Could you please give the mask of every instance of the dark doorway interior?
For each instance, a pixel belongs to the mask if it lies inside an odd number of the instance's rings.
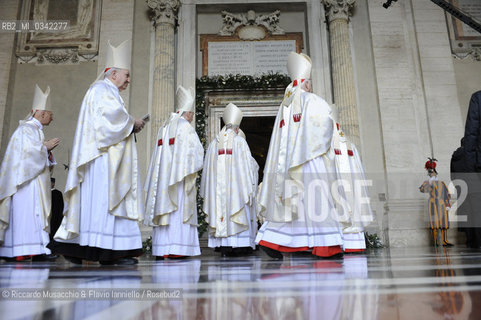
[[[275,120],[274,116],[267,117],[263,116],[259,116],[257,117],[244,117],[240,127],[245,134],[247,142],[253,156],[259,165],[260,168],[259,173],[259,183],[262,182],[265,164],[270,141]],[[221,120],[221,127],[225,126],[221,118]]]

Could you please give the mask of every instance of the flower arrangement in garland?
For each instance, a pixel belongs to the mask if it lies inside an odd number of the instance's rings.
[[[270,73],[257,77],[246,75],[236,75],[216,76],[210,77],[204,76],[196,80],[196,130],[201,142],[206,150],[208,144],[206,130],[206,123],[207,117],[206,112],[205,95],[206,91],[217,89],[236,90],[258,90],[286,88],[290,84],[290,79],[287,75]],[[199,238],[207,231],[208,227],[206,220],[206,215],[203,209],[203,200],[199,193],[201,175],[200,173],[196,181],[197,193],[198,227]]]
[[[246,75],[236,75],[216,76],[210,77],[204,76],[196,80],[196,92],[207,90],[218,89],[240,89],[244,90],[249,89],[257,90],[261,89],[284,88],[288,86],[290,82],[289,76],[277,73],[275,74],[270,73],[257,77]]]
[[[369,248],[383,248],[383,245],[381,240],[377,234],[376,233],[372,234],[370,234],[367,232],[365,232],[365,239],[366,247]]]
[[[145,240],[143,241],[142,245],[142,249],[144,254],[152,254],[152,236],[150,236]]]

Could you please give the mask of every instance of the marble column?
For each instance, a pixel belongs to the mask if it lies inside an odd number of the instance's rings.
[[[167,118],[170,113],[174,111],[175,97],[175,45],[174,36],[178,10],[180,6],[180,0],[146,0],[151,12],[151,17],[155,30],[154,72],[153,79],[152,104],[151,121],[151,131],[152,141],[156,140],[158,129]]]
[[[360,143],[359,122],[357,108],[355,86],[348,25],[349,21],[349,17],[355,4],[355,0],[321,0],[325,7],[329,25],[330,40],[331,62],[333,84],[334,102],[336,105],[338,113],[338,121],[346,134],[353,143],[360,147]]]

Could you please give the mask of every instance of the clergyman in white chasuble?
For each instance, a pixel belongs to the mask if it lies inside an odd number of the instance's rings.
[[[226,125],[213,140],[210,144],[205,159],[201,185],[201,195],[204,199],[203,209],[207,216],[209,226],[208,245],[213,248],[219,247],[222,255],[248,253],[250,250],[235,250],[248,247],[255,249],[255,235],[257,231],[257,220],[255,206],[259,167],[252,156],[248,145],[245,139],[238,135],[240,125],[242,118],[242,112],[235,104],[229,103],[224,110],[223,119]]]
[[[31,113],[25,119],[20,121],[9,142],[0,169],[0,256],[6,259],[21,260],[32,255],[34,260],[48,260],[52,257],[51,252],[47,247],[49,240],[49,226],[51,206],[50,175],[50,169],[56,162],[51,152],[61,141],[57,138],[45,141],[43,127],[49,125],[53,118],[50,106],[50,87],[44,92],[36,85]]]
[[[195,184],[198,171],[202,170],[204,150],[197,134],[191,124],[194,115],[195,99],[192,87],[189,91],[179,85],[176,95],[176,112],[170,114],[169,118],[159,129],[154,147],[144,188],[146,191],[145,214],[144,224],[153,226],[152,253],[157,259],[170,258],[176,258],[200,255],[200,250],[197,226],[197,211],[196,198],[197,192]]]
[[[133,117],[129,114],[119,93],[127,88],[130,81],[130,43],[128,40],[116,47],[108,43],[105,69],[87,91],[81,106],[75,134],[69,171],[65,189],[65,208],[62,223],[54,237],[55,241],[49,247],[55,252],[62,254],[72,263],[80,263],[84,260],[98,261],[102,264],[134,264],[138,262],[134,257],[142,255],[142,242],[138,222],[143,220],[143,207],[141,187],[138,166],[137,152],[134,135],[144,127],[144,121]]]
[[[291,52],[288,57],[287,70],[292,81],[286,89],[284,98],[277,115],[269,147],[263,181],[258,198],[259,214],[261,219],[265,221],[257,233],[256,241],[271,257],[281,259],[281,252],[310,251],[316,256],[327,257],[342,253],[343,238],[339,219],[331,189],[331,185],[336,179],[331,142],[333,134],[333,123],[330,116],[331,109],[325,100],[310,92],[312,87],[310,81],[311,61],[308,56]]]
[[[331,146],[334,152],[335,165],[337,176],[337,189],[339,201],[336,201],[336,208],[340,218],[339,220],[343,229],[343,252],[365,252],[366,246],[364,230],[374,219],[374,215],[371,208],[368,187],[372,182],[366,179],[364,170],[359,153],[356,147],[345,135],[335,117],[335,111],[332,117],[334,128],[334,133]]]

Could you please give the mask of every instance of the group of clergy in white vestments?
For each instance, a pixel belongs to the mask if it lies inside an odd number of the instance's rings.
[[[49,184],[51,168],[56,164],[52,151],[59,143],[59,138],[45,140],[42,128],[53,119],[49,100],[49,88],[44,92],[36,85],[32,110],[13,133],[0,169],[0,257],[19,260],[29,256],[34,260],[50,260],[61,254],[72,263],[81,264],[83,260],[98,261],[103,265],[134,264],[143,251],[139,223],[153,227],[152,254],[158,259],[187,257],[200,255],[198,224],[196,179],[202,170],[200,193],[208,227],[208,246],[220,249],[222,255],[245,253],[254,250],[257,244],[272,258],[281,259],[283,252],[309,251],[315,256],[328,257],[365,250],[364,229],[372,218],[362,165],[357,150],[345,136],[336,121],[330,106],[320,97],[312,93],[310,57],[293,52],[288,56],[287,67],[291,82],[287,88],[276,118],[270,142],[262,183],[258,185],[258,165],[252,156],[244,134],[240,129],[243,113],[233,102],[226,106],[223,115],[225,125],[210,144],[204,158],[204,149],[191,123],[194,117],[195,99],[193,91],[178,86],[174,111],[158,130],[144,187],[141,186],[135,135],[144,128],[147,118],[137,119],[129,114],[119,93],[127,88],[130,81],[130,46],[127,41],[114,48],[109,41],[105,69],[87,91],[80,108],[64,195],[65,201],[64,218],[51,242],[48,235],[51,202]],[[258,220],[263,224],[258,231]]]

